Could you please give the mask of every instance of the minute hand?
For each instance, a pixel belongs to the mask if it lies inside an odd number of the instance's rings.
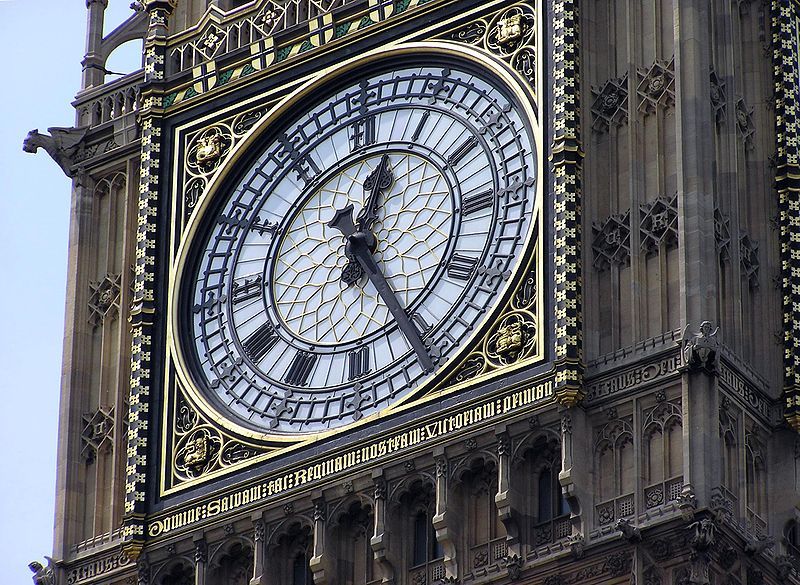
[[[427,372],[433,371],[434,365],[430,355],[416,328],[410,320],[402,307],[371,253],[363,233],[355,230],[352,216],[353,206],[349,205],[343,209],[338,211],[328,225],[341,231],[348,241],[347,246],[351,255],[355,258],[362,267],[373,285],[393,316],[399,327],[413,348],[423,369]]]

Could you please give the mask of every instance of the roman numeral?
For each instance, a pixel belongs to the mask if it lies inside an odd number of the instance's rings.
[[[300,138],[289,139],[288,135],[284,134],[278,140],[282,148],[282,152],[288,155],[293,163],[293,170],[296,174],[298,178],[304,181],[306,185],[312,182],[321,171],[316,163],[310,156],[301,154],[296,145]]]
[[[242,343],[243,348],[246,355],[253,363],[259,363],[268,352],[277,342],[278,338],[273,325],[269,322],[265,322],[252,334]]]
[[[428,324],[425,320],[418,312],[413,312],[410,317],[412,321],[416,326],[419,332],[424,335],[426,333],[431,329],[431,325]]]
[[[288,384],[296,386],[306,386],[314,366],[317,360],[317,355],[301,351],[299,351],[294,357],[284,376],[283,381]]]
[[[447,162],[448,167],[453,167],[459,163],[470,151],[478,145],[479,141],[476,136],[471,136],[464,142],[448,157]]]
[[[350,125],[350,130],[351,152],[374,144],[377,140],[377,136],[376,119],[374,115],[361,119]]]
[[[276,232],[278,227],[278,222],[261,221],[260,217],[256,217],[252,224],[250,226],[250,230],[257,232],[262,236],[266,233],[268,233],[274,238]]]
[[[495,197],[494,190],[488,190],[483,192],[475,194],[465,197],[462,203],[462,215],[468,215],[486,208],[492,207]]]
[[[450,278],[467,281],[470,277],[477,264],[478,260],[473,258],[454,253],[448,264],[447,273]]]
[[[416,142],[418,141],[423,130],[430,116],[430,111],[426,110],[423,114],[420,121],[417,126],[411,139],[412,142]]]
[[[362,377],[370,371],[370,355],[368,346],[364,346],[348,353],[349,371],[349,375],[348,380],[352,381]]]
[[[234,305],[251,299],[260,297],[262,290],[262,276],[260,275],[252,279],[245,279],[243,283],[240,283],[236,281],[233,282],[231,290],[231,300]]]

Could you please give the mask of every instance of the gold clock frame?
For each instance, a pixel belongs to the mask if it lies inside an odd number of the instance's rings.
[[[253,464],[374,422],[379,419],[480,384],[544,360],[543,264],[542,247],[544,233],[543,214],[543,193],[545,178],[545,154],[541,118],[541,106],[534,91],[523,78],[505,63],[478,48],[448,41],[395,43],[322,70],[298,87],[269,110],[230,151],[225,160],[211,177],[183,231],[178,236],[180,243],[171,260],[167,301],[167,356],[164,381],[166,394],[179,392],[180,387],[193,407],[224,434],[264,451],[260,454],[225,468],[215,470],[175,486],[167,486],[167,467],[174,464],[168,453],[169,398],[163,401],[162,457],[161,494],[168,495]],[[192,382],[178,337],[178,300],[180,296],[180,283],[189,250],[196,237],[204,214],[225,180],[237,167],[237,162],[271,125],[298,103],[307,100],[321,85],[332,79],[338,79],[355,70],[392,57],[421,54],[434,53],[466,60],[490,72],[517,98],[531,127],[536,150],[537,177],[533,217],[524,245],[524,258],[516,266],[484,323],[470,335],[459,350],[438,373],[432,375],[407,397],[360,420],[324,432],[298,435],[274,435],[249,429],[220,414]],[[527,275],[532,273],[536,281],[536,330],[535,351],[519,361],[455,384],[450,383],[457,369],[471,352],[481,351],[485,340],[502,320],[512,298]],[[542,67],[538,64],[537,87],[542,88]],[[537,54],[541,55],[541,39],[537,33]],[[176,191],[172,196],[175,201],[181,194]]]

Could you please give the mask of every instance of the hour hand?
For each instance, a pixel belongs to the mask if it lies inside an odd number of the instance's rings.
[[[354,284],[360,280],[364,273],[362,266],[353,254],[351,238],[358,238],[366,240],[365,242],[370,249],[374,249],[375,239],[371,232],[366,232],[358,231],[353,219],[353,211],[354,207],[351,203],[343,208],[336,211],[333,218],[329,221],[327,225],[340,231],[344,237],[346,242],[345,253],[348,261],[342,271],[341,280],[348,286]]]
[[[342,277],[344,281],[348,266],[356,266],[366,274],[415,352],[425,372],[433,371],[434,365],[429,349],[421,338],[419,333],[409,318],[383,274],[379,266],[372,255],[370,238],[374,239],[371,232],[357,231],[352,219],[353,207],[352,203],[344,208],[336,211],[333,219],[327,224],[343,233],[346,239],[346,252],[349,262]]]

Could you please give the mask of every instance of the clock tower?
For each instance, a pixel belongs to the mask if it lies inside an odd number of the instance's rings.
[[[797,127],[800,5],[792,0],[605,2],[578,0],[141,0],[127,21],[103,37],[104,0],[88,0],[87,48],[75,126],[27,136],[25,150],[44,147],[74,182],[53,562],[34,566],[34,582],[50,585],[429,585],[444,583],[621,583],[721,585],[800,583],[800,351],[797,347],[800,275]],[[142,39],[143,69],[106,82],[108,54],[130,39]]]

